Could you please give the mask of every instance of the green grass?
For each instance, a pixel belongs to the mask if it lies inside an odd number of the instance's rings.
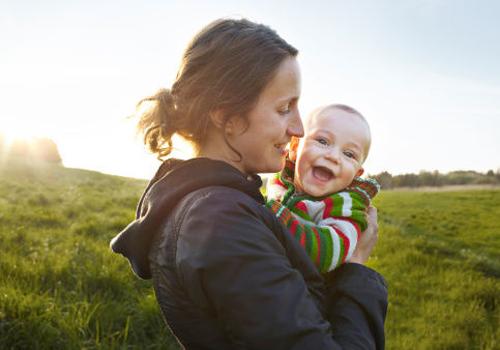
[[[30,166],[18,162],[5,164],[0,170],[0,348],[28,349],[115,349],[119,348],[154,349],[177,349],[162,320],[150,282],[141,281],[133,276],[125,260],[110,252],[108,245],[110,239],[133,219],[135,205],[146,182],[85,171],[41,164]]]
[[[146,182],[87,171],[40,164],[12,163],[0,165],[0,348],[19,349],[178,349],[164,324],[149,281],[142,281],[133,276],[126,261],[111,253],[108,247],[109,240],[133,219],[135,206]],[[383,192],[374,202],[379,207],[380,239],[369,264],[385,276],[389,284],[390,302],[386,326],[388,349],[499,349],[500,252],[500,190],[479,190],[452,192]]]
[[[386,326],[387,349],[500,349],[500,190],[478,190],[474,191],[441,192],[385,191],[374,201],[379,210],[379,242],[369,264],[384,275],[389,285],[389,308]]]

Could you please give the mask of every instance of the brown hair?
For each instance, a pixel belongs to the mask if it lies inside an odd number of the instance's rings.
[[[137,128],[144,133],[144,142],[153,153],[160,159],[169,155],[172,150],[172,135],[177,134],[191,142],[198,150],[205,140],[210,120],[210,113],[214,111],[222,111],[226,123],[231,116],[240,116],[246,120],[247,115],[255,105],[262,90],[272,79],[282,61],[288,57],[295,57],[298,51],[281,38],[276,32],[267,26],[244,19],[219,19],[206,26],[191,41],[184,53],[181,65],[171,89],[161,89],[154,95],[141,100],[138,104],[138,109],[143,102],[154,102],[154,106],[142,114]],[[230,146],[226,138],[226,143],[239,155],[238,151]]]

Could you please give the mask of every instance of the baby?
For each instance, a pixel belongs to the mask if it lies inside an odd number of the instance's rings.
[[[345,105],[335,104],[318,108],[309,115],[305,123],[305,135],[301,140],[293,138],[285,167],[281,173],[276,174],[269,180],[267,188],[268,206],[301,244],[321,272],[328,272],[349,260],[356,246],[359,236],[367,227],[366,212],[374,196],[378,193],[380,186],[375,180],[359,178],[364,173],[363,164],[367,157],[371,141],[370,128],[363,116],[356,110]]]

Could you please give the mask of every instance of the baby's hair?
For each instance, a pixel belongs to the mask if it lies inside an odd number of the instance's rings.
[[[365,117],[357,110],[352,107],[349,106],[344,104],[330,104],[332,105],[327,105],[319,108],[317,112],[317,113],[321,113],[329,109],[339,109],[358,116],[366,123],[369,128],[369,125]]]

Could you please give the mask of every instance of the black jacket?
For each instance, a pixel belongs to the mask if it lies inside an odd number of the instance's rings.
[[[374,271],[358,264],[345,264],[327,276],[327,285],[303,249],[265,207],[259,189],[261,182],[257,176],[249,180],[237,170],[226,163],[202,158],[181,162],[173,160],[165,162],[149,185],[139,205],[136,219],[111,242],[112,250],[127,256],[134,271],[142,278],[152,277],[157,298],[165,319],[172,332],[187,349],[382,349],[384,345],[384,322],[387,305],[387,292],[383,278]]]

